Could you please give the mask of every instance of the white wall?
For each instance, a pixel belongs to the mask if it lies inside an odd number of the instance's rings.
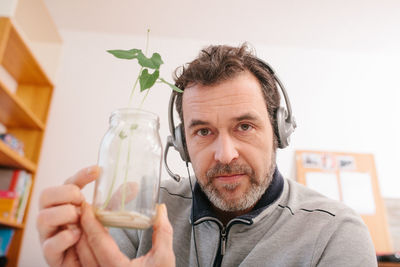
[[[277,47],[253,43],[259,55],[273,66],[287,88],[298,124],[298,128],[293,136],[291,147],[278,153],[278,165],[282,173],[293,178],[294,149],[309,149],[360,152],[369,152],[375,154],[381,190],[384,197],[399,197],[400,182],[397,165],[400,160],[398,152],[400,150],[398,117],[400,110],[396,107],[400,99],[398,91],[400,87],[397,71],[400,57],[397,51],[364,50],[360,51],[310,49],[290,47]],[[136,63],[116,59],[105,52],[106,49],[144,47],[145,36],[129,36],[67,31],[62,31],[64,42],[64,50],[53,99],[35,187],[21,255],[20,266],[44,266],[44,260],[42,256],[35,226],[35,222],[38,211],[38,197],[43,188],[62,184],[64,180],[81,168],[96,163],[99,144],[108,126],[108,115],[115,109],[126,106],[131,87],[138,71]],[[150,51],[159,51],[166,63],[161,70],[161,75],[171,81],[171,73],[175,67],[194,58],[201,47],[214,42],[212,40],[176,39],[159,38],[151,36]],[[161,137],[164,142],[168,134],[167,113],[169,94],[169,88],[161,86],[151,91],[144,108],[159,114],[161,121]],[[172,168],[185,175],[184,165],[175,152],[169,161]],[[90,203],[92,195],[93,186],[88,186],[84,191]],[[169,179],[163,169],[163,178]],[[240,42],[227,42],[235,46]]]
[[[0,16],[11,16],[14,14],[15,10],[15,9],[17,5],[18,0],[2,0],[0,3]]]

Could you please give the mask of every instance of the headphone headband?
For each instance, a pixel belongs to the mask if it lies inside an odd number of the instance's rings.
[[[290,101],[287,93],[285,88],[283,84],[280,80],[279,78],[276,74],[273,68],[266,62],[258,58],[255,59],[264,67],[264,68],[268,70],[273,77],[276,83],[281,90],[282,94],[283,94],[287,111],[287,120],[285,120],[289,123],[293,122],[295,125],[295,121],[293,116],[292,115],[292,111]]]
[[[174,130],[175,128],[173,113],[174,107],[173,108],[175,101],[176,97],[176,93],[173,92],[175,91],[172,91],[169,102],[168,111],[169,125],[169,129],[171,134],[174,140],[176,138]]]

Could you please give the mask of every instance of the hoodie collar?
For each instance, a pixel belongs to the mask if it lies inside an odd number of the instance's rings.
[[[279,168],[275,168],[272,180],[269,186],[251,211],[236,218],[239,218],[251,221],[273,202],[278,199],[281,194],[283,190],[284,184],[283,178],[278,169]],[[211,217],[216,218],[216,216],[212,209],[212,205],[198,183],[196,182],[194,189],[193,196],[193,209],[194,213],[191,217],[194,222],[204,217]]]

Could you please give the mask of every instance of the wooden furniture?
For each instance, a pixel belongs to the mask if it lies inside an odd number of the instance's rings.
[[[384,202],[386,207],[388,218],[389,232],[391,233],[393,249],[395,251],[399,251],[400,253],[400,198],[384,198]]]
[[[368,228],[377,253],[387,253],[389,254],[393,252],[390,236],[388,228],[387,216],[383,200],[380,193],[376,170],[374,162],[374,158],[372,154],[345,153],[335,152],[307,151],[296,151],[296,158],[297,178],[300,183],[307,185],[306,173],[329,173],[336,176],[336,182],[338,186],[340,199],[337,200],[343,200],[343,181],[341,178],[341,172],[345,172],[364,173],[369,175],[371,181],[365,181],[370,183],[372,191],[373,203],[375,207],[374,212],[369,214],[360,214]],[[340,167],[339,159],[349,159],[349,164],[353,163],[352,167]],[[357,185],[352,195],[359,196],[360,192],[357,191]],[[313,156],[315,156],[315,165],[313,162]],[[322,162],[318,163],[319,157]],[[313,165],[317,166],[320,165],[320,167],[314,167]],[[363,201],[361,198],[359,201]]]
[[[26,170],[32,174],[32,181],[31,192],[35,182],[35,177],[45,129],[47,117],[53,89],[52,83],[19,33],[9,18],[0,17],[0,64],[13,78],[17,84],[16,92],[12,92],[11,88],[7,88],[6,84],[0,78],[0,122],[6,126],[9,132],[24,143],[25,156],[21,156],[6,145],[0,141],[0,165],[12,168],[18,168]],[[8,252],[8,266],[17,266],[19,253],[24,232],[27,215],[29,211],[30,195],[29,194],[28,203],[23,221],[21,224],[14,221],[0,221],[0,225],[10,227],[15,229],[14,236]]]
[[[378,267],[400,267],[400,263],[383,262],[382,262],[378,262]]]

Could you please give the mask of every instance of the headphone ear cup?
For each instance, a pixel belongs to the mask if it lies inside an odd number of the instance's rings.
[[[186,146],[185,137],[182,124],[181,122],[174,130],[175,134],[175,140],[173,141],[175,149],[178,151],[183,161],[188,162],[190,162],[190,159],[187,150]]]
[[[295,126],[294,119],[293,117],[292,120],[294,121],[287,122],[287,118],[288,114],[287,110],[283,107],[279,107],[277,111],[276,116],[278,131],[278,147],[282,149],[288,146],[290,142],[290,136],[294,131]]]

